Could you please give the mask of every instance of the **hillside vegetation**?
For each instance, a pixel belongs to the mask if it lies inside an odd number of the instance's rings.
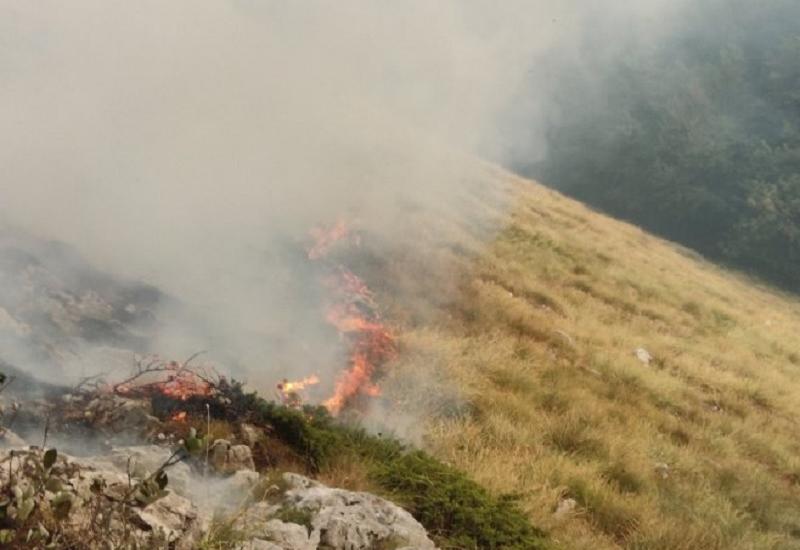
[[[743,277],[722,270],[682,248],[649,235],[635,227],[608,218],[535,183],[493,171],[490,196],[466,193],[458,207],[484,211],[485,225],[464,227],[442,215],[423,224],[409,213],[409,242],[392,253],[365,259],[375,289],[402,331],[402,356],[385,380],[385,398],[410,414],[426,411],[423,446],[497,494],[517,493],[533,524],[548,531],[557,547],[679,549],[800,548],[800,344],[800,303],[793,297],[757,285]],[[558,515],[553,513],[564,499],[574,499],[575,507]],[[640,347],[653,356],[648,364],[635,356]],[[497,231],[487,245],[482,241],[493,228]],[[502,209],[509,197],[511,211]]]
[[[527,172],[579,199],[723,261],[744,268],[795,291],[800,290],[800,68],[799,2],[786,0],[768,0],[756,3],[740,0],[686,2],[662,38],[635,39],[623,50],[611,56],[606,50],[608,31],[599,23],[582,46],[584,67],[559,67],[552,81],[557,99],[548,136],[548,154],[543,163]]]

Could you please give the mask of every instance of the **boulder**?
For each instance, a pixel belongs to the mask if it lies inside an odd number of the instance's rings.
[[[241,470],[255,470],[251,449],[246,445],[232,445],[228,440],[222,439],[216,439],[210,448],[209,455],[211,464],[217,472],[224,473],[231,473]]]
[[[65,494],[73,505],[63,525],[69,540],[82,540],[83,547],[93,550],[118,545],[143,548],[168,547],[180,550],[195,549],[219,512],[233,521],[233,529],[244,536],[245,542],[236,547],[240,550],[314,550],[318,548],[360,550],[379,548],[431,550],[436,548],[422,526],[405,510],[375,495],[332,488],[297,474],[284,474],[271,491],[264,491],[265,500],[252,503],[252,489],[260,479],[257,473],[244,466],[226,477],[215,476],[195,477],[185,464],[179,463],[166,470],[169,480],[163,491],[151,488],[155,478],[150,477],[171,455],[170,449],[151,445],[114,448],[109,454],[87,458],[75,458],[60,452],[48,475],[58,479],[56,488],[35,492],[36,510],[46,510],[53,505],[56,492]],[[13,484],[37,485],[35,479],[24,478],[41,470],[37,467],[19,467],[26,460],[37,466],[43,459],[42,451],[35,450],[15,450]],[[215,453],[229,464],[247,462],[248,454],[225,440],[216,442]],[[10,487],[9,451],[0,451],[0,487]],[[179,489],[183,476],[186,486]]]
[[[166,488],[164,494],[151,502],[120,505],[123,501],[132,501],[131,496],[138,480],[131,481],[127,475],[114,466],[105,467],[101,461],[76,458],[60,453],[49,472],[50,483],[57,479],[57,488],[34,492],[31,497],[36,503],[36,509],[46,510],[52,507],[56,493],[72,503],[67,517],[61,525],[65,534],[70,540],[81,536],[84,548],[97,549],[106,548],[109,542],[125,540],[136,547],[153,547],[169,541],[180,541],[188,548],[194,548],[197,534],[196,526],[197,512],[191,501]],[[38,464],[42,459],[40,451],[31,450],[27,451],[15,451],[13,484],[36,484],[25,476],[36,474],[36,469],[19,467],[28,460]],[[0,486],[8,486],[10,469],[9,451],[0,451]]]
[[[425,530],[409,513],[396,505],[372,494],[331,488],[297,474],[286,473],[282,478],[289,487],[278,501],[263,502],[250,507],[239,521],[239,526],[254,540],[264,540],[274,543],[287,550],[310,550],[321,548],[364,550],[391,544],[395,548],[435,549],[435,545],[429,538]]]
[[[263,431],[259,428],[250,424],[242,423],[239,427],[239,432],[244,443],[248,446],[252,448],[264,439]]]

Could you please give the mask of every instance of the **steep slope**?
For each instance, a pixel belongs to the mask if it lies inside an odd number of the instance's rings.
[[[800,548],[800,353],[800,301],[718,268],[688,251],[595,212],[537,184],[488,168],[485,177],[465,187],[464,205],[488,213],[480,227],[466,227],[442,217],[417,221],[410,211],[408,244],[391,252],[391,260],[366,259],[373,285],[403,330],[401,357],[384,382],[384,397],[409,414],[408,435],[418,434],[428,449],[496,492],[519,494],[535,525],[545,528],[563,548]],[[414,433],[415,419],[424,410],[426,428]]]

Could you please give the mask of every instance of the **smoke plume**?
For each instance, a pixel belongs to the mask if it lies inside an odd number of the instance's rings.
[[[130,281],[142,281],[173,297],[158,306],[163,320],[150,347],[175,355],[206,349],[258,384],[282,375],[305,374],[324,367],[336,357],[336,343],[325,338],[315,292],[305,285],[305,258],[292,252],[311,227],[343,216],[357,218],[364,228],[388,241],[403,233],[407,208],[447,208],[475,168],[468,159],[477,154],[499,159],[522,142],[534,149],[542,134],[536,123],[546,109],[546,70],[557,59],[580,56],[582,30],[595,12],[626,14],[623,22],[651,20],[661,2],[632,11],[568,2],[380,2],[140,1],[81,0],[74,2],[9,0],[0,5],[0,156],[4,172],[0,189],[0,216],[16,232],[66,243],[95,266]],[[62,260],[45,253],[54,272],[63,272]]]

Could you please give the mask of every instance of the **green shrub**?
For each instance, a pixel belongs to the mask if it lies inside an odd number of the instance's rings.
[[[307,407],[301,411],[266,401],[253,393],[245,394],[238,383],[233,382],[226,389],[226,407],[210,407],[213,415],[237,422],[246,421],[269,427],[272,435],[287,444],[303,459],[311,470],[320,471],[337,459],[348,457],[364,466],[370,480],[381,493],[402,505],[426,528],[439,545],[445,548],[482,549],[530,549],[545,548],[545,535],[530,524],[512,497],[495,497],[461,472],[438,461],[424,452],[408,449],[395,439],[370,435],[363,429],[336,421],[322,407]],[[295,511],[281,509],[290,522],[305,524]]]
[[[310,534],[313,529],[312,522],[313,516],[312,512],[308,510],[287,505],[283,505],[275,515],[276,518],[284,522],[297,524],[305,527]]]
[[[462,473],[438,462],[421,451],[402,454],[392,461],[374,466],[374,476],[380,485],[391,492],[429,531],[438,536],[450,546],[460,548],[490,549],[501,548],[535,549],[544,547],[544,534],[530,525],[512,497],[493,498],[487,491],[470,480]]]

